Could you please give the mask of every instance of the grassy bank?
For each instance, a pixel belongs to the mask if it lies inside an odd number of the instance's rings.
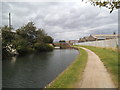
[[[112,79],[116,86],[118,86],[118,51],[116,50],[111,49],[107,48],[102,48],[90,46],[81,46],[87,48],[91,50],[97,54],[100,58],[102,62],[103,62],[106,67],[108,71],[111,75]],[[120,54],[119,55],[120,57]]]
[[[79,49],[79,53],[80,52],[76,59],[77,60],[73,60],[75,61],[63,72],[51,83],[46,87],[49,88],[75,88],[77,84],[77,82],[79,82],[80,81],[82,77],[82,73],[85,67],[87,60],[87,52],[82,49]]]

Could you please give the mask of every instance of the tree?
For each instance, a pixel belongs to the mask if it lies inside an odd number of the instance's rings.
[[[1,28],[0,28],[2,31],[2,47],[3,45],[2,50],[4,55],[2,56],[7,56],[5,55],[11,56],[13,49],[14,49],[21,55],[28,54],[26,53],[32,52],[36,50],[37,51],[48,51],[53,50],[53,46],[52,48],[48,43],[52,43],[53,41],[52,37],[48,36],[43,29],[37,29],[33,22],[28,22],[27,24],[23,26],[16,30],[16,33],[12,32],[11,30],[12,28],[7,27],[9,26],[5,26]]]
[[[105,7],[109,9],[110,9],[110,13],[112,13],[113,10],[118,9],[120,8],[120,1],[118,0],[89,0],[88,2],[92,3],[90,4],[92,5],[101,7]],[[86,0],[82,0],[84,1]]]
[[[50,36],[46,36],[43,38],[43,42],[46,43],[53,43],[53,38]]]
[[[13,45],[14,47],[13,42],[15,38],[15,33],[10,30],[12,29],[7,26],[5,26],[1,28],[2,34],[2,51],[3,59],[5,55],[6,57],[11,55],[12,53],[12,49],[14,48]]]
[[[19,35],[16,35],[16,37],[14,41],[14,46],[17,51],[20,55],[24,55],[28,53],[33,51],[33,49],[31,45],[30,46],[29,42]]]
[[[22,37],[20,38],[25,38],[23,39],[27,41],[29,46],[33,47],[33,43],[35,42],[36,36],[36,28],[33,22],[28,22],[28,23],[20,28],[16,31],[18,33],[16,34]]]
[[[43,42],[43,38],[47,35],[43,29],[38,29],[36,32],[36,42],[40,42],[39,43]]]
[[[65,43],[67,41],[63,40],[58,41],[61,42],[59,43],[64,42]]]
[[[45,32],[44,29],[37,29],[37,28],[34,24],[33,22],[28,22],[27,24],[21,27],[17,30],[17,33],[15,41],[15,46],[19,54],[20,52],[20,54],[24,53],[22,54],[36,50],[39,51],[44,51],[50,50],[54,49],[52,48],[48,45],[48,43],[52,43],[53,41],[52,37],[48,36]]]

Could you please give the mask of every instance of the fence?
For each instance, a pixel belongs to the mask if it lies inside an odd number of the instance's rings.
[[[91,46],[102,47],[115,48],[118,46],[118,39],[111,39],[107,40],[97,41],[83,42],[79,43],[74,43],[74,45],[86,45]]]

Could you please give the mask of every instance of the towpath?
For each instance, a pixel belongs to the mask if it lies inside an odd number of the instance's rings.
[[[88,59],[87,64],[84,71],[83,75],[82,79],[83,78],[80,82],[78,86],[78,88],[115,88],[115,86],[112,81],[110,76],[101,60],[100,59],[95,53],[88,49],[81,47],[83,49],[86,51],[87,51],[88,55]]]

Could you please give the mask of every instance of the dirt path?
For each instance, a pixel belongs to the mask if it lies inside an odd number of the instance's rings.
[[[91,50],[81,47],[82,48],[87,51],[88,55],[88,61],[85,69],[83,74],[83,78],[80,82],[78,86],[78,88],[115,88],[115,87],[110,77],[110,76],[105,67],[98,56],[93,52]]]

